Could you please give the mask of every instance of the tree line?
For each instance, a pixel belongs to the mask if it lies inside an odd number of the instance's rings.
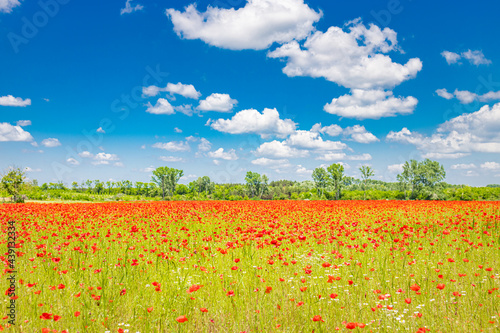
[[[25,173],[21,168],[10,168],[1,179],[0,190],[15,202],[22,202],[26,199],[43,200],[58,198],[65,200],[236,200],[252,199],[279,200],[289,199],[332,200],[398,199],[403,200],[413,199],[454,200],[500,200],[500,185],[490,185],[486,188],[476,188],[460,185],[451,185],[444,182],[446,174],[443,166],[437,162],[426,159],[422,161],[411,160],[404,163],[401,173],[397,175],[397,182],[386,182],[372,179],[376,174],[370,166],[364,165],[359,168],[361,179],[345,176],[344,166],[340,163],[314,169],[312,173],[312,180],[299,182],[290,180],[270,181],[266,175],[248,171],[246,175],[244,184],[216,184],[206,175],[190,182],[186,185],[178,183],[184,171],[164,166],[153,170],[150,182],[114,181],[87,180],[81,183],[73,182],[69,188],[63,182],[45,183],[39,186],[36,180],[27,183]]]

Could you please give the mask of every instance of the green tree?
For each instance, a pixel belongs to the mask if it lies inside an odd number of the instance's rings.
[[[1,178],[1,185],[10,196],[12,196],[12,200],[17,203],[23,203],[24,201],[23,196],[22,198],[21,192],[24,187],[26,178],[24,170],[18,167],[13,167]]]
[[[162,193],[162,198],[164,201],[166,192],[170,196],[175,192],[175,188],[179,180],[183,175],[183,171],[174,168],[170,168],[165,166],[166,167],[160,167],[153,171],[152,182],[158,185]]]
[[[328,185],[329,181],[329,176],[327,172],[324,168],[320,167],[313,170],[312,177],[315,184],[315,186],[320,193],[319,197],[322,197],[325,189]]]
[[[209,195],[208,194],[213,192],[214,190],[214,184],[208,176],[202,176],[204,177],[199,177],[196,181],[196,191],[199,193],[205,192],[205,195]]]
[[[335,196],[336,200],[339,200],[343,183],[344,173],[344,168],[342,164],[331,164],[327,169],[327,170],[329,174],[329,181],[335,192]]]
[[[410,198],[415,198],[424,189],[431,191],[435,189],[437,184],[441,183],[445,178],[446,174],[443,166],[438,162],[427,159],[421,162],[414,160],[406,161],[403,166],[403,172],[396,176],[401,185],[405,193],[405,199],[407,199],[407,195],[406,191],[409,186],[411,190]]]
[[[245,178],[246,184],[247,189],[250,191],[250,195],[253,197],[257,196],[261,198],[263,194],[267,192],[269,190],[268,177],[265,175],[260,175],[259,173],[248,171]]]
[[[372,168],[369,166],[361,166],[359,169],[361,173],[364,184],[363,188],[364,192],[364,200],[366,200],[366,189],[367,181],[369,178],[374,176],[374,172]]]

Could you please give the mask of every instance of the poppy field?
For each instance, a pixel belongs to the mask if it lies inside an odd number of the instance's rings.
[[[500,202],[304,201],[245,201],[241,202],[162,202],[39,204],[0,205],[0,221],[3,232],[2,269],[3,314],[13,298],[16,302],[15,325],[10,324],[8,315],[0,319],[0,331],[25,332],[395,332],[499,332],[500,323]],[[9,262],[7,258],[7,232],[10,221],[15,221],[16,239],[16,295],[9,297]]]

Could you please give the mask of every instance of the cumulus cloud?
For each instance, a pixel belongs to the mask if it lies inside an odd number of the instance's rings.
[[[281,120],[278,111],[275,109],[266,109],[261,113],[254,109],[243,110],[237,113],[229,120],[220,119],[213,121],[210,120],[206,123],[212,128],[218,131],[233,134],[257,134],[264,138],[271,136],[276,136],[282,138],[287,136],[295,131],[296,125],[292,120],[289,119]]]
[[[110,154],[102,152],[100,152],[94,156],[94,160],[92,163],[92,164],[97,165],[107,165],[111,162],[120,160],[116,154]]]
[[[262,157],[264,158],[259,158],[255,160],[251,161],[252,164],[260,166],[268,167],[273,169],[282,168],[286,168],[291,167],[291,165],[287,159],[272,159],[266,158]]]
[[[332,102],[325,105],[324,110],[329,113],[337,115],[341,117],[361,119],[379,119],[383,117],[393,117],[399,114],[405,115],[412,114],[419,100],[411,96],[407,97],[394,97],[392,91],[374,90],[369,90],[353,89],[350,94],[344,95],[333,99]]]
[[[321,123],[317,123],[316,125],[315,123],[311,129],[311,132],[317,132],[328,135],[334,137],[338,136],[343,133],[343,129],[338,125],[334,124],[328,126],[322,127]]]
[[[372,159],[372,157],[370,154],[366,153],[359,155],[348,155],[344,153],[324,153],[326,154],[321,154],[316,158],[317,160],[332,161],[348,160],[357,161],[367,161]]]
[[[132,0],[127,0],[125,4],[125,8],[122,8],[120,11],[120,15],[129,14],[133,12],[142,10],[145,7],[139,4],[138,4],[134,6],[131,5]]]
[[[300,76],[321,77],[345,87],[353,89],[389,89],[407,80],[415,77],[422,68],[422,62],[417,58],[413,58],[403,65],[394,62],[386,53],[398,50],[396,31],[386,28],[382,29],[371,23],[368,28],[358,19],[350,22],[343,27],[331,27],[325,32],[317,31],[306,40],[302,48],[298,42],[292,41],[267,54],[272,58],[287,58],[287,63],[283,70],[285,74],[291,77]]]
[[[45,139],[40,143],[44,146],[50,148],[56,147],[61,145],[60,141],[56,138],[48,138],[46,139]]]
[[[204,100],[200,101],[200,103],[197,109],[203,111],[229,112],[231,112],[235,104],[237,104],[237,100],[231,98],[229,94],[213,93]]]
[[[149,97],[153,97],[157,95],[161,92],[168,92],[172,94],[177,94],[182,96],[186,98],[197,99],[201,96],[200,92],[196,90],[194,86],[190,84],[184,84],[180,83],[174,84],[169,82],[166,87],[162,88],[154,85],[146,87],[143,87],[142,91],[143,95]]]
[[[185,84],[181,84],[180,82],[176,84],[168,83],[165,89],[165,91],[166,91],[172,94],[177,94],[182,96],[186,98],[197,99],[201,96],[200,92],[196,90],[194,86],[190,84],[189,85]]]
[[[376,142],[380,140],[374,135],[366,130],[364,126],[356,125],[355,126],[349,127],[348,127],[344,130],[344,134],[350,136],[352,140],[357,142],[360,143],[364,143],[366,144]]]
[[[437,89],[436,92],[438,95],[439,96],[448,100],[452,99],[454,96],[454,94],[450,93],[445,89]]]
[[[440,54],[444,57],[448,64],[452,64],[456,63],[460,60],[461,56],[459,54],[452,52],[448,51],[444,51]]]
[[[315,11],[305,4],[303,0],[248,0],[245,6],[236,10],[234,8],[224,9],[209,6],[204,13],[198,11],[195,4],[188,5],[183,12],[167,8],[166,13],[174,25],[174,30],[179,37],[187,39],[199,39],[210,45],[228,49],[237,50],[249,49],[260,50],[267,48],[276,42],[281,43],[303,39],[308,36],[310,32],[314,30],[313,24],[321,18],[322,14]]]
[[[169,115],[174,114],[175,112],[174,108],[172,106],[169,102],[169,101],[163,98],[159,98],[154,106],[153,106],[149,101],[147,105],[148,107],[146,111],[148,113],[160,115],[160,114]]]
[[[466,51],[459,54],[454,52],[447,51],[443,51],[441,54],[445,59],[449,65],[459,63],[462,58],[468,60],[472,64],[477,66],[483,64],[487,65],[491,64],[491,60],[487,59],[484,55],[482,51],[478,50],[474,50],[470,50],[470,49]]]
[[[95,131],[98,133],[106,134],[105,133],[105,132],[102,127],[100,127]]]
[[[25,107],[31,105],[31,99],[28,98],[23,100],[23,99],[19,97],[15,97],[11,95],[6,95],[8,96],[4,96],[0,97],[0,106],[22,107]]]
[[[75,166],[80,165],[80,162],[77,160],[73,158],[69,158],[65,161],[69,164]]]
[[[412,144],[416,146],[418,150],[423,151],[425,157],[444,158],[456,158],[465,156],[473,152],[494,153],[500,153],[500,134],[497,129],[500,128],[500,102],[491,107],[487,105],[482,107],[479,111],[463,114],[441,124],[431,136],[426,136],[419,133],[414,133],[405,128],[398,132],[391,131],[386,138],[389,141]]]
[[[174,131],[177,133],[181,133],[184,132],[180,129],[176,127],[175,126]]]
[[[162,161],[167,162],[183,162],[184,160],[183,158],[172,156],[161,156],[158,158]]]
[[[470,164],[456,164],[451,166],[451,169],[457,170],[461,170],[472,169],[476,168],[476,165],[472,163]]]
[[[20,120],[16,122],[16,125],[19,126],[23,127],[24,126],[30,126],[32,124],[30,120]]]
[[[279,158],[290,158],[307,157],[309,154],[309,152],[305,150],[300,150],[289,146],[284,142],[282,142],[275,140],[274,141],[268,142],[262,144],[257,148],[256,153],[259,156],[265,156]]]
[[[177,141],[170,141],[172,142],[163,143],[159,142],[152,145],[152,147],[169,151],[174,152],[190,151],[190,147],[188,143],[189,142]]]
[[[224,151],[224,149],[222,148],[220,148],[213,152],[209,152],[208,155],[210,158],[228,160],[237,160],[238,158],[234,149],[232,149],[228,151]]]
[[[449,100],[453,98],[457,98],[462,104],[469,104],[476,101],[483,102],[487,102],[496,101],[500,100],[500,91],[491,91],[487,93],[480,95],[469,91],[465,91],[455,90],[452,94],[445,89],[439,89],[435,91],[439,96]]]
[[[204,138],[202,138],[201,137],[200,142],[198,145],[198,150],[203,152],[204,151],[209,151],[211,149],[211,145],[210,141]]]
[[[150,166],[139,170],[140,172],[149,173],[153,172],[153,171],[157,169],[153,166]]]
[[[482,164],[479,166],[483,169],[490,170],[499,170],[500,168],[500,163],[494,162],[486,162]]]
[[[395,174],[399,174],[399,173],[403,172],[403,164],[392,164],[387,166],[387,170],[391,173]]]
[[[0,0],[0,13],[11,13],[13,8],[14,8],[21,5],[19,4],[21,4],[19,0]]]
[[[343,142],[337,141],[323,140],[319,133],[310,131],[298,130],[289,136],[289,137],[286,141],[287,145],[297,148],[320,150],[341,150],[347,147]]]

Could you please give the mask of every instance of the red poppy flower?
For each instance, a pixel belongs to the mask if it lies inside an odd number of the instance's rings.
[[[357,326],[357,324],[352,322],[348,323],[347,322],[346,327],[347,329],[351,329],[351,330],[356,328]]]
[[[204,308],[200,308],[200,311],[203,312],[208,312],[208,309]]]
[[[227,296],[231,297],[234,296],[235,292],[234,294],[234,291],[231,290],[227,292],[226,295]]]
[[[40,317],[40,319],[47,320],[53,319],[52,318],[53,315],[49,313],[41,313],[43,314]]]
[[[176,320],[177,322],[182,323],[188,321],[188,318],[184,315],[177,317]]]
[[[74,314],[75,318],[76,317],[80,316],[81,313],[78,311],[77,310]]]
[[[445,285],[443,284],[439,284],[438,283],[437,288],[441,290],[445,288]]]
[[[311,319],[314,321],[319,321],[324,322],[324,321],[320,315],[316,315]]]
[[[420,286],[416,285],[418,284],[412,284],[414,285],[410,286],[410,289],[413,291],[418,291],[420,290]]]

